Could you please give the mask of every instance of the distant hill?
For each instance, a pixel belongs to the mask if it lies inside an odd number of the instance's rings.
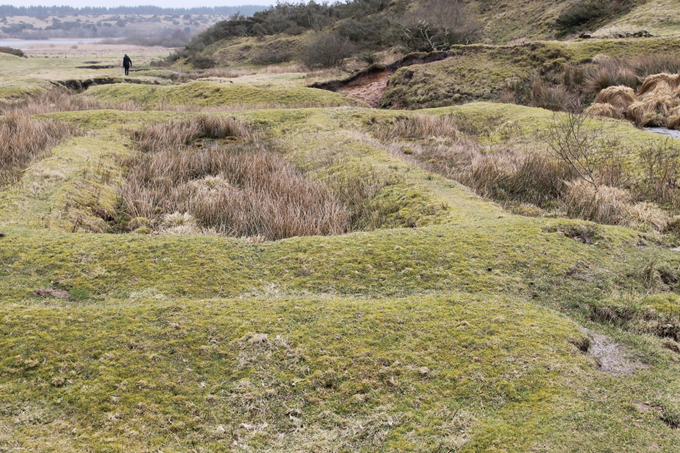
[[[528,40],[567,39],[578,37],[583,31],[593,36],[612,37],[649,28],[654,34],[674,34],[680,24],[680,11],[672,7],[673,0],[497,0],[355,0],[346,3],[323,4],[313,2],[296,4],[280,3],[247,17],[243,16],[220,22],[197,36],[170,60],[186,59],[190,66],[205,67],[235,63],[269,64],[301,59],[306,63],[303,51],[325,35],[333,35],[339,39],[331,46],[318,41],[318,47],[349,55],[399,48],[405,52],[427,52],[447,50],[455,45],[472,43],[503,44]],[[285,42],[285,49],[272,56],[270,51],[261,49],[260,42],[271,46],[272,41]],[[249,52],[245,56],[237,52],[234,60],[225,59],[225,55],[234,56],[234,52],[223,50],[243,43]],[[248,56],[264,54],[272,58],[256,58],[250,62]],[[250,38],[257,38],[257,43],[245,42]]]

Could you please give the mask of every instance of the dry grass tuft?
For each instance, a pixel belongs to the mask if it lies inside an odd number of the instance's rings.
[[[638,100],[630,105],[626,111],[626,116],[637,125],[641,127],[678,127],[679,123],[678,118],[679,117],[680,97],[677,92],[680,81],[680,75],[674,75],[666,73],[662,73],[649,76],[644,81],[639,90],[639,96]]]
[[[74,126],[48,119],[42,120],[34,120],[22,115],[6,115],[0,122],[0,163],[0,186],[13,183],[19,180],[21,176],[21,171],[59,142],[75,133],[77,130]]]
[[[665,229],[671,221],[670,215],[665,211],[661,209],[655,204],[646,202],[641,202],[629,207],[627,214],[627,226],[641,230],[651,229],[657,231],[664,231]]]
[[[567,183],[568,188],[562,199],[566,207],[568,216],[574,218],[579,218],[600,223],[619,225],[625,224],[631,199],[630,194],[624,190],[615,187],[605,186],[596,187],[582,180],[577,180]]]
[[[132,111],[140,110],[140,108],[131,102],[119,104],[110,104],[102,103],[94,99],[82,96],[75,95],[66,88],[56,88],[51,90],[37,93],[18,100],[6,100],[0,101],[0,112],[4,115],[15,114],[31,115],[67,111],[76,111],[106,109],[112,109]]]
[[[140,219],[148,219],[149,226],[153,231],[177,234],[191,234],[208,231],[239,237],[255,237],[273,240],[296,236],[342,234],[350,229],[350,213],[326,186],[308,180],[295,168],[278,155],[265,150],[258,134],[246,125],[231,118],[214,118],[202,116],[187,121],[152,125],[145,129],[131,134],[143,152],[127,159],[124,164],[129,170],[126,183],[121,190],[122,209],[134,220],[128,223],[127,230],[133,230],[141,224]],[[230,139],[231,143],[200,143],[200,147],[191,145],[204,138],[216,139]]]
[[[164,122],[157,122],[141,130],[132,131],[132,139],[136,141],[141,151],[146,152],[155,152],[170,149],[177,149],[188,146],[200,139],[211,139],[215,140],[239,138],[243,142],[255,142],[258,138],[258,133],[233,117],[214,117],[202,115],[189,120]]]
[[[596,103],[609,104],[616,108],[619,112],[625,112],[629,105],[636,101],[637,98],[633,89],[626,86],[611,86],[599,92],[596,98]]]
[[[618,109],[613,105],[608,103],[594,103],[584,111],[584,115],[591,117],[602,117],[618,119],[623,119],[624,116],[622,111]]]
[[[437,117],[427,115],[418,115],[407,117],[398,117],[393,120],[392,123],[385,126],[379,125],[376,129],[375,134],[377,138],[384,141],[402,138],[413,139],[422,139],[432,137],[445,137],[456,138],[460,132],[458,126],[457,119],[452,115],[448,115]]]
[[[477,193],[500,201],[527,203],[542,206],[559,198],[564,189],[565,181],[573,180],[577,176],[571,167],[561,162],[539,153],[522,153],[512,150],[507,150],[486,154],[481,154],[473,159],[468,173],[462,175],[461,182],[474,188]]]
[[[664,93],[668,92],[670,94],[677,88],[680,82],[680,75],[664,73],[660,73],[646,77],[643,82],[638,91],[638,95],[641,96],[651,92]]]
[[[598,188],[581,180],[577,180],[567,183],[568,189],[562,199],[569,217],[589,220],[600,223],[625,226],[642,230],[648,230],[663,231],[671,220],[669,215],[655,204],[646,202],[633,204],[630,194],[625,190],[619,188],[603,185]]]

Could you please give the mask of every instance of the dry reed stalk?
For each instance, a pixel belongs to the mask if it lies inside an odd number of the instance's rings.
[[[132,131],[131,136],[138,144],[141,151],[146,152],[154,152],[170,148],[175,149],[188,146],[202,138],[212,139],[239,138],[243,142],[253,143],[258,139],[258,133],[244,123],[232,117],[214,117],[202,115],[188,120],[153,123],[144,129]]]
[[[0,186],[18,181],[21,175],[21,171],[33,161],[41,156],[63,139],[75,133],[77,129],[72,125],[48,119],[44,120],[34,120],[22,115],[9,114],[0,123],[0,161],[2,165],[0,169]]]
[[[349,229],[350,214],[324,186],[308,181],[293,167],[276,154],[264,151],[248,154],[238,154],[216,147],[207,149],[178,151],[169,150],[141,155],[126,163],[131,168],[127,183],[121,190],[123,208],[130,216],[154,219],[156,227],[167,228],[167,218],[165,225],[158,225],[158,215],[166,216],[175,212],[187,213],[195,219],[197,225],[203,228],[212,228],[219,233],[235,236],[262,236],[271,241],[293,236],[341,234]]]
[[[342,234],[350,229],[350,213],[326,186],[306,180],[301,173],[278,155],[264,150],[258,133],[246,125],[232,118],[218,118],[203,116],[186,121],[170,123],[157,123],[131,134],[143,152],[129,158],[123,163],[129,170],[126,183],[120,190],[122,209],[135,220],[127,228],[134,229],[144,217],[155,231],[184,234],[207,230],[238,237],[257,237],[274,240],[295,236]],[[239,138],[239,143],[219,146],[205,142],[201,148],[191,146],[200,138],[224,139]]]

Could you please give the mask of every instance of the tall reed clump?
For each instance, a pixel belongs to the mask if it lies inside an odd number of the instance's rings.
[[[20,179],[21,171],[28,166],[36,159],[43,155],[62,140],[76,133],[77,129],[72,125],[48,119],[40,120],[35,120],[23,115],[12,114],[4,117],[0,122],[0,163],[0,186],[14,183]]]
[[[325,186],[308,180],[295,168],[278,155],[265,149],[263,138],[253,129],[236,119],[201,116],[186,121],[154,124],[131,134],[141,151],[123,162],[128,169],[127,181],[121,189],[121,207],[131,219],[127,224],[127,230],[136,229],[175,233],[195,233],[206,230],[237,237],[256,237],[268,240],[276,240],[294,236],[340,234],[349,230],[350,213]]]

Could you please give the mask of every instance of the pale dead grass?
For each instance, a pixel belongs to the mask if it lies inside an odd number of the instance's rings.
[[[232,118],[198,117],[187,121],[155,124],[131,134],[141,152],[125,160],[122,164],[129,169],[126,182],[120,190],[122,210],[135,221],[128,224],[128,229],[135,229],[147,221],[151,230],[175,234],[194,234],[200,232],[210,232],[239,237],[252,237],[273,240],[296,236],[342,234],[350,229],[351,214],[326,186],[306,179],[303,174],[277,154],[266,150],[259,134],[248,126]]]
[[[78,129],[72,125],[55,121],[50,119],[40,120],[35,120],[23,115],[10,114],[5,116],[0,123],[0,163],[0,186],[14,183],[20,179],[22,170],[29,166],[33,161],[41,157],[62,140],[76,133]]]
[[[596,99],[596,103],[609,104],[613,106],[617,111],[621,113],[625,112],[629,105],[636,101],[635,91],[630,87],[618,85],[606,88],[598,93]]]
[[[590,117],[602,117],[618,119],[623,119],[624,117],[623,112],[610,103],[595,103],[591,105],[591,106],[584,110],[584,114]]]
[[[567,183],[568,188],[562,198],[569,217],[585,219],[600,223],[626,226],[642,230],[651,230],[662,231],[670,221],[670,216],[656,205],[648,202],[634,203],[629,192],[623,189],[603,185],[596,187],[580,179]]]
[[[141,110],[135,103],[129,102],[113,104],[109,103],[104,103],[92,98],[74,95],[72,92],[64,88],[56,88],[51,90],[39,92],[17,100],[4,100],[0,101],[0,112],[4,115],[11,114],[32,115],[68,111],[77,111],[107,109],[113,109],[131,111],[136,111]]]
[[[460,133],[458,126],[458,122],[453,115],[449,115],[438,117],[427,115],[418,115],[409,117],[397,117],[391,124],[378,126],[375,131],[376,137],[381,140],[394,140],[399,138],[416,139],[422,139],[430,137],[445,137],[456,138]]]

